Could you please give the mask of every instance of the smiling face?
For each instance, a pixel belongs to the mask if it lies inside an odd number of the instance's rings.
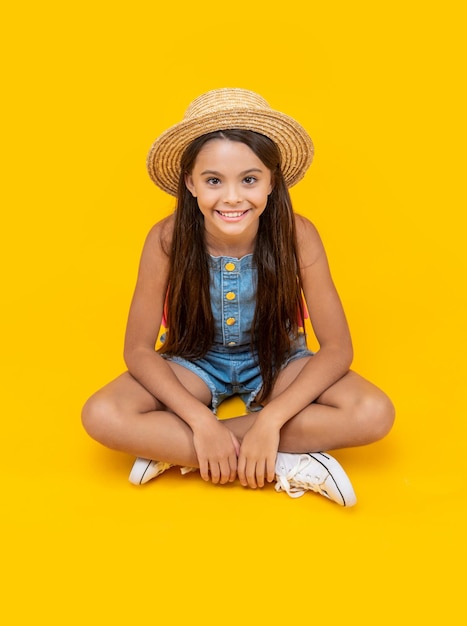
[[[185,183],[188,189],[197,200],[198,206],[204,217],[207,247],[225,246],[237,246],[240,242],[252,251],[259,224],[259,218],[265,209],[269,195],[273,189],[271,171],[245,143],[218,138],[208,141],[199,151],[191,173],[185,175]]]

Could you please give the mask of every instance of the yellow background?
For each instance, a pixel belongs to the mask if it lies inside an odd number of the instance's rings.
[[[3,623],[190,624],[381,623],[460,623],[465,616],[466,420],[465,100],[465,25],[459,2],[339,0],[330,3],[307,0],[278,4],[267,1],[224,3],[200,1],[188,4],[141,1],[26,2],[2,9],[2,54],[2,397],[1,508]],[[143,239],[152,224],[172,210],[172,200],[154,187],[145,171],[145,155],[155,136],[180,119],[189,102],[205,90],[233,85],[256,90],[275,107],[295,117],[311,132],[317,155],[307,178],[292,191],[295,208],[312,219],[322,234],[352,329],[356,352],[354,368],[387,390],[397,406],[396,428],[383,442],[363,448],[335,452],[353,481],[360,503],[348,511],[312,494],[295,501],[269,487],[260,492],[205,484],[194,474],[181,478],[174,469],[140,490],[126,482],[132,458],[104,449],[87,437],[80,426],[80,409],[88,395],[123,370],[123,334]]]

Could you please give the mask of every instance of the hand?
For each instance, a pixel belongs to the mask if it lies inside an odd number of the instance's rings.
[[[240,448],[239,442],[230,430],[220,422],[214,419],[207,422],[193,430],[193,439],[196,452],[198,459],[201,477],[206,481],[211,480],[215,484],[219,483],[222,484],[235,481],[237,470],[237,458]]]
[[[270,424],[262,422],[259,417],[244,437],[240,449],[237,466],[237,471],[241,484],[252,488],[263,487],[266,481],[271,483],[275,477],[275,466],[279,443],[280,435],[280,429],[276,428]]]

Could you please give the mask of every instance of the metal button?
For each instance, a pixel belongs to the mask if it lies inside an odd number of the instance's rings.
[[[231,317],[227,319],[226,322],[227,325],[232,326],[234,323],[235,325],[236,320],[235,318]]]
[[[235,299],[236,295],[234,292],[228,292],[226,295],[226,299],[230,301]]]
[[[236,267],[234,263],[230,262],[229,262],[225,264],[225,269],[230,272],[231,271],[235,270]]]

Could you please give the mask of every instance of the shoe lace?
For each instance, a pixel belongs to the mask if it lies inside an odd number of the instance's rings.
[[[300,497],[307,491],[313,491],[329,498],[328,492],[324,489],[324,483],[328,474],[327,472],[317,473],[315,468],[312,468],[312,473],[307,473],[307,469],[311,464],[307,458],[302,457],[295,466],[294,466],[287,472],[281,473],[280,471],[276,476],[277,480],[276,487],[276,491],[285,491],[291,497],[296,498]]]
[[[180,469],[181,474],[184,475],[185,475],[192,472],[196,472],[198,468],[191,467],[187,466],[181,466]]]

